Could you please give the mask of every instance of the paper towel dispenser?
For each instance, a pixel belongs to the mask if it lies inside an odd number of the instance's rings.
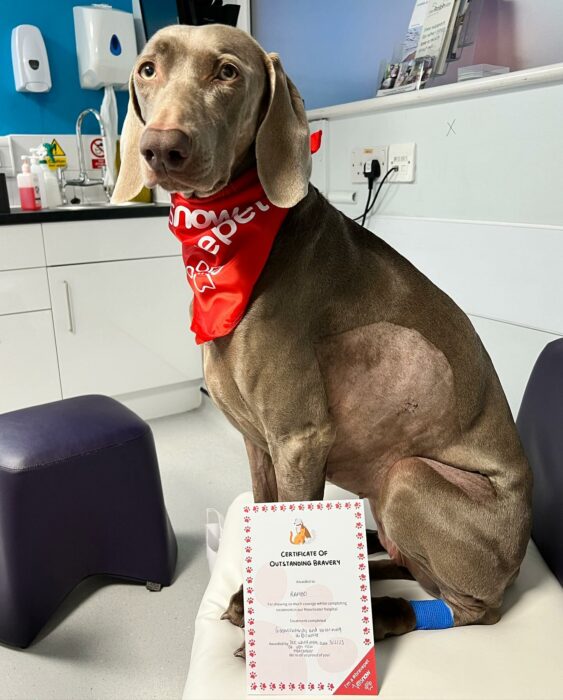
[[[133,14],[112,8],[108,5],[91,5],[73,7],[76,47],[78,60],[80,84],[82,88],[97,89],[111,85],[121,88],[126,88],[130,74],[137,56],[137,50]]]

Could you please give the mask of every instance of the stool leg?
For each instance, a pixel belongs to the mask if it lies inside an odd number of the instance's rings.
[[[152,592],[157,592],[161,591],[162,587],[162,584],[155,582],[147,581],[145,585],[146,585],[146,589]]]

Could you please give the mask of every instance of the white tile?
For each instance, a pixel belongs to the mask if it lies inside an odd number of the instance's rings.
[[[55,138],[67,156],[68,162],[68,170],[78,170],[79,166],[75,133],[71,134],[49,134],[44,137],[45,141],[50,142]]]
[[[102,203],[107,203],[107,198],[103,188],[100,184],[99,186],[79,188],[82,194],[84,201],[91,204]]]
[[[17,173],[21,172],[22,156],[30,156],[29,152],[30,148],[35,148],[41,145],[44,142],[43,135],[16,134],[12,134],[11,137],[14,162]]]

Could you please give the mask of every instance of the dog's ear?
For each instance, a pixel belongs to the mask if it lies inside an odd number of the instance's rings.
[[[127,113],[123,125],[120,141],[120,159],[121,163],[117,180],[111,199],[112,203],[122,203],[133,199],[143,189],[143,182],[140,165],[140,158],[139,143],[144,125],[137,100],[134,86],[133,75],[131,75],[129,83],[129,100]]]
[[[293,207],[306,196],[311,169],[310,138],[308,124],[303,102],[296,88],[286,75],[277,54],[265,54],[266,66],[269,82],[269,102],[267,111],[259,127],[256,138],[256,153],[258,176],[269,200],[275,205],[285,208]]]

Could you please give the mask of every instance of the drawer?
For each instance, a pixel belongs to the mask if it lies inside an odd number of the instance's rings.
[[[42,236],[41,224],[28,224],[26,225],[12,225],[0,227],[0,270],[9,270],[25,268],[40,267],[45,265],[45,259]]]
[[[179,242],[168,229],[168,217],[158,217],[100,220],[73,222],[52,222],[43,224],[43,231],[48,266],[135,259],[177,255],[181,254],[181,246]]]
[[[46,271],[46,268],[5,271],[0,272],[0,315],[18,313],[46,309],[50,308],[50,297]]]

